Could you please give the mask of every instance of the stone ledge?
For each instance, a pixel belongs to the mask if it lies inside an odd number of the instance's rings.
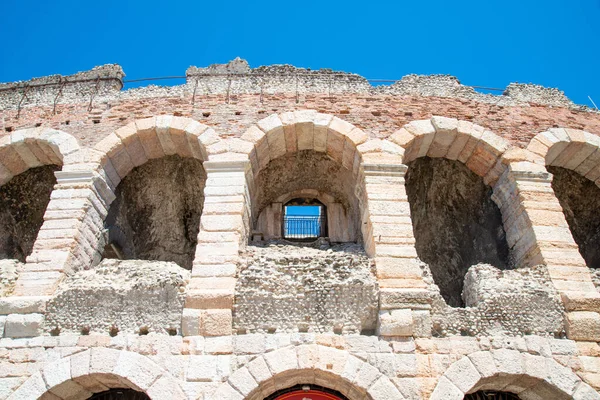
[[[15,296],[13,297],[4,297],[0,298],[0,315],[17,314],[44,313],[46,309],[46,305],[51,296]]]

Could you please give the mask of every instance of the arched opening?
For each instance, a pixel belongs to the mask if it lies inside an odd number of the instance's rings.
[[[304,400],[308,399],[313,400],[349,400],[344,395],[337,391],[317,385],[303,384],[299,384],[292,387],[280,390],[263,399],[266,400]]]
[[[600,188],[591,180],[577,172],[566,168],[555,166],[547,166],[547,170],[553,174],[552,187],[558,199],[574,239],[578,246],[580,253],[589,268],[600,269]]]
[[[87,400],[150,400],[150,397],[144,393],[131,389],[118,388],[116,389],[110,389],[110,390],[94,394]]]
[[[351,171],[324,153],[308,150],[305,150],[285,155],[269,162],[255,177],[255,192],[253,196],[254,223],[255,229],[266,239],[276,239],[280,238],[309,240],[327,236],[332,242],[361,242],[359,200],[355,193],[356,177]],[[297,193],[297,198],[285,199],[286,194]],[[326,194],[327,202],[318,198],[320,193]],[[316,214],[297,215],[292,214],[311,211]],[[298,204],[287,204],[296,199]],[[295,235],[296,230],[306,230]]]
[[[0,258],[7,259],[16,259],[23,262],[32,251],[34,243],[44,220],[43,219],[56,179],[53,173],[61,168],[57,165],[46,165],[28,169],[13,177],[6,183],[0,187]]]
[[[362,219],[361,204],[364,204],[364,188],[359,178],[359,168],[362,158],[356,146],[366,140],[366,135],[357,128],[336,118],[313,111],[301,111],[268,117],[249,129],[242,139],[253,143],[249,156],[252,167],[250,182],[253,240],[246,249],[246,259],[239,271],[236,283],[233,313],[233,326],[236,333],[273,332],[323,332],[346,333],[373,332],[376,327],[379,289],[369,260],[362,245]]]
[[[206,175],[200,159],[170,155],[160,158],[152,159],[132,170],[119,183],[115,192],[116,197],[110,207],[104,226],[108,231],[108,243],[105,248],[103,256],[107,258],[134,259],[171,261],[186,269],[191,269],[194,258],[204,200],[203,192],[206,179]]]
[[[429,265],[434,280],[447,304],[454,307],[464,307],[463,290],[465,276],[469,268],[475,264],[486,263],[500,269],[509,269],[509,251],[502,222],[502,216],[498,207],[492,199],[492,189],[484,183],[483,178],[474,173],[462,162],[440,158],[421,157],[409,162],[406,177],[406,187],[410,208],[418,257]]]
[[[286,239],[296,241],[311,241],[321,237],[327,237],[327,208],[319,200],[312,198],[296,198],[287,202],[283,207],[284,213],[282,229],[282,236]]]

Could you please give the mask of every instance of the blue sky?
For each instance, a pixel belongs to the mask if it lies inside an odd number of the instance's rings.
[[[122,64],[128,79],[184,74],[187,67],[222,63],[239,56],[248,60],[253,67],[276,63],[287,63],[310,68],[328,68],[358,73],[368,78],[398,79],[409,73],[425,74],[440,73],[455,75],[465,84],[503,88],[510,82],[529,82],[562,89],[575,102],[589,105],[588,94],[600,105],[600,0],[423,1],[356,2],[352,1],[176,1],[111,1],[95,2],[58,0],[52,1],[0,0],[2,50],[0,57],[0,81],[5,82],[58,73],[66,75],[107,63]]]

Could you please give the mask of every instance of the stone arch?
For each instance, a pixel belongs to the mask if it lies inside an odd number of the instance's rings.
[[[74,137],[67,133],[55,129],[39,127],[19,130],[15,131],[8,135],[0,139],[0,186],[7,182],[13,177],[22,173],[31,168],[49,165],[57,165],[62,166],[70,163],[67,156],[73,156],[79,149],[79,145]]]
[[[510,251],[506,238],[507,230],[502,217],[501,205],[494,194],[496,184],[508,167],[502,161],[502,156],[509,147],[505,140],[486,129],[473,123],[445,117],[435,116],[430,119],[411,122],[393,134],[390,140],[404,148],[403,163],[409,165],[406,176],[406,190],[415,240],[417,255],[430,266],[432,276],[447,304],[454,307],[464,307],[463,293],[465,276],[470,267],[482,263],[491,264],[500,269],[508,269],[510,265]]]
[[[189,118],[165,115],[137,120],[118,129],[98,143],[93,149],[97,172],[102,176],[113,191],[124,177],[134,168],[140,166],[150,160],[171,155],[178,155],[182,157],[189,157],[204,161],[209,160],[210,155],[226,152],[228,148],[213,129],[194,120]]]
[[[187,399],[177,380],[172,377],[169,373],[150,359],[140,354],[123,350],[100,348],[92,348],[47,364],[39,371],[32,375],[18,388],[9,396],[9,400],[28,399],[88,399],[92,394],[102,392],[114,388],[128,388],[145,393],[153,400],[167,399],[180,400]]]
[[[500,162],[502,154],[509,148],[508,142],[499,136],[481,126],[465,121],[439,116],[435,116],[428,120],[413,121],[406,125],[391,136],[390,140],[405,149],[403,161],[406,164],[420,157],[428,156],[432,158],[443,158],[460,161],[476,174],[482,177],[492,187],[507,167]]]
[[[123,258],[138,258],[161,259],[173,261],[190,270],[194,256],[202,208],[204,187],[206,180],[204,165],[211,155],[220,154],[229,150],[214,130],[192,119],[168,115],[139,119],[118,129],[96,145],[90,154],[95,166],[95,170],[111,190],[102,192],[104,207],[100,214],[101,220],[112,219],[108,240],[103,236],[96,247],[100,254],[103,250],[105,241],[119,243],[116,249],[108,249],[109,253],[113,252],[120,255],[119,248],[125,248]],[[172,238],[165,243],[164,250],[156,244],[163,241],[159,235],[168,235],[167,231],[158,231],[151,225],[157,223],[155,219],[147,218],[138,213],[147,209],[139,199],[152,200],[155,189],[151,189],[147,192],[140,191],[138,186],[144,186],[140,179],[150,179],[156,170],[163,171],[173,179],[167,179],[167,183],[181,187],[186,173],[195,179],[194,183],[183,187],[177,207],[183,209],[188,217],[185,221],[170,218],[178,224],[175,231],[179,235],[184,235],[186,239],[182,242]],[[137,211],[126,210],[130,202],[115,203],[116,209],[110,212],[112,203],[120,193],[131,199]],[[128,182],[131,189],[118,191],[116,186],[132,172],[138,174]],[[131,235],[130,226],[138,226],[151,240],[139,239],[139,235]],[[140,219],[149,221],[147,225],[130,222],[127,212],[131,215],[139,215]],[[160,203],[160,198],[147,208],[165,209]],[[168,208],[174,214],[178,208]]]
[[[44,220],[53,191],[57,182],[56,174],[64,165],[69,163],[71,157],[78,153],[79,145],[74,137],[64,132],[48,128],[41,127],[18,130],[0,139],[0,217],[0,256],[24,261],[32,252]]]
[[[261,120],[247,130],[241,139],[252,144],[248,153],[254,176],[271,161],[288,154],[304,150],[312,150],[325,154],[356,174],[358,170],[361,160],[360,154],[357,150],[357,146],[367,141],[367,134],[360,129],[349,123],[331,115],[322,113],[312,110],[303,110],[278,114],[273,114]]]
[[[440,379],[429,400],[463,400],[465,394],[481,390],[497,390],[511,392],[518,395],[524,400],[544,398],[586,400],[600,399],[600,394],[585,383],[569,368],[563,366],[551,358],[524,353],[515,350],[499,349],[501,350],[480,351],[464,356],[449,367]]]
[[[363,162],[388,161],[393,158],[399,165],[403,149],[387,140],[378,140],[368,141],[368,135],[359,128],[339,118],[312,110],[302,110],[270,115],[249,128],[241,138],[237,147],[245,149],[252,167],[249,179],[249,186],[252,203],[252,218],[255,223],[262,209],[281,194],[278,193],[269,197],[268,201],[261,201],[259,174],[267,168],[271,162],[305,151],[311,151],[314,156],[340,166],[340,169],[347,172],[352,184],[345,185],[349,191],[344,197],[356,198],[355,219],[361,219],[361,213],[357,211],[366,204],[362,179],[359,176]],[[291,192],[297,188],[283,189]]]
[[[554,166],[572,170],[580,174],[600,186],[600,136],[581,130],[565,128],[551,128],[544,132],[537,134],[528,144],[527,149],[541,157],[537,162],[542,163],[546,166]]]
[[[360,399],[378,400],[405,399],[387,376],[370,364],[342,350],[319,345],[302,345],[295,347],[287,347],[259,356],[232,374],[229,379],[220,386],[211,397],[212,400],[228,399],[235,400],[259,400],[279,390],[303,383],[310,384],[317,384],[338,391],[346,396],[351,400]]]

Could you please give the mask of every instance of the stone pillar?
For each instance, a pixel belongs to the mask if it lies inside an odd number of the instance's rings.
[[[589,270],[579,252],[578,247],[573,238],[559,202],[551,186],[552,176],[543,166],[529,162],[513,162],[500,178],[494,189],[494,197],[501,208],[507,239],[514,265],[518,267],[545,264],[555,287],[562,297],[567,313],[567,334],[570,339],[600,341],[600,295],[593,284]]]
[[[25,267],[16,284],[14,296],[52,295],[64,274],[90,268],[96,262],[100,260],[102,250],[99,245],[103,232],[103,222],[108,210],[109,205],[114,199],[113,192],[99,175],[90,171],[55,171],[57,182],[52,192],[51,198],[44,215],[44,222],[37,236],[31,255],[27,257]]]
[[[261,213],[258,220],[258,231],[263,234],[264,239],[274,239],[282,237],[283,209],[282,203],[278,202],[274,202],[267,206]]]
[[[352,223],[351,219],[344,208],[341,203],[331,203],[327,205],[327,213],[328,235],[332,242],[351,242],[356,241],[355,231],[355,227]]]
[[[251,165],[246,161],[207,161],[203,163],[207,176],[203,212],[201,217],[197,248],[192,270],[192,276],[188,289],[182,321],[182,332],[185,337],[194,335],[213,336],[230,335],[232,331],[232,313],[236,280],[235,276],[240,262],[240,252],[244,250],[247,241],[249,229],[249,201],[246,174]]]
[[[367,207],[363,221],[363,236],[367,253],[375,259],[378,281],[380,288],[380,315],[377,334],[384,336],[431,336],[431,301],[427,285],[424,281],[417,257],[409,204],[405,186],[404,176],[407,169],[407,165],[363,164]]]

